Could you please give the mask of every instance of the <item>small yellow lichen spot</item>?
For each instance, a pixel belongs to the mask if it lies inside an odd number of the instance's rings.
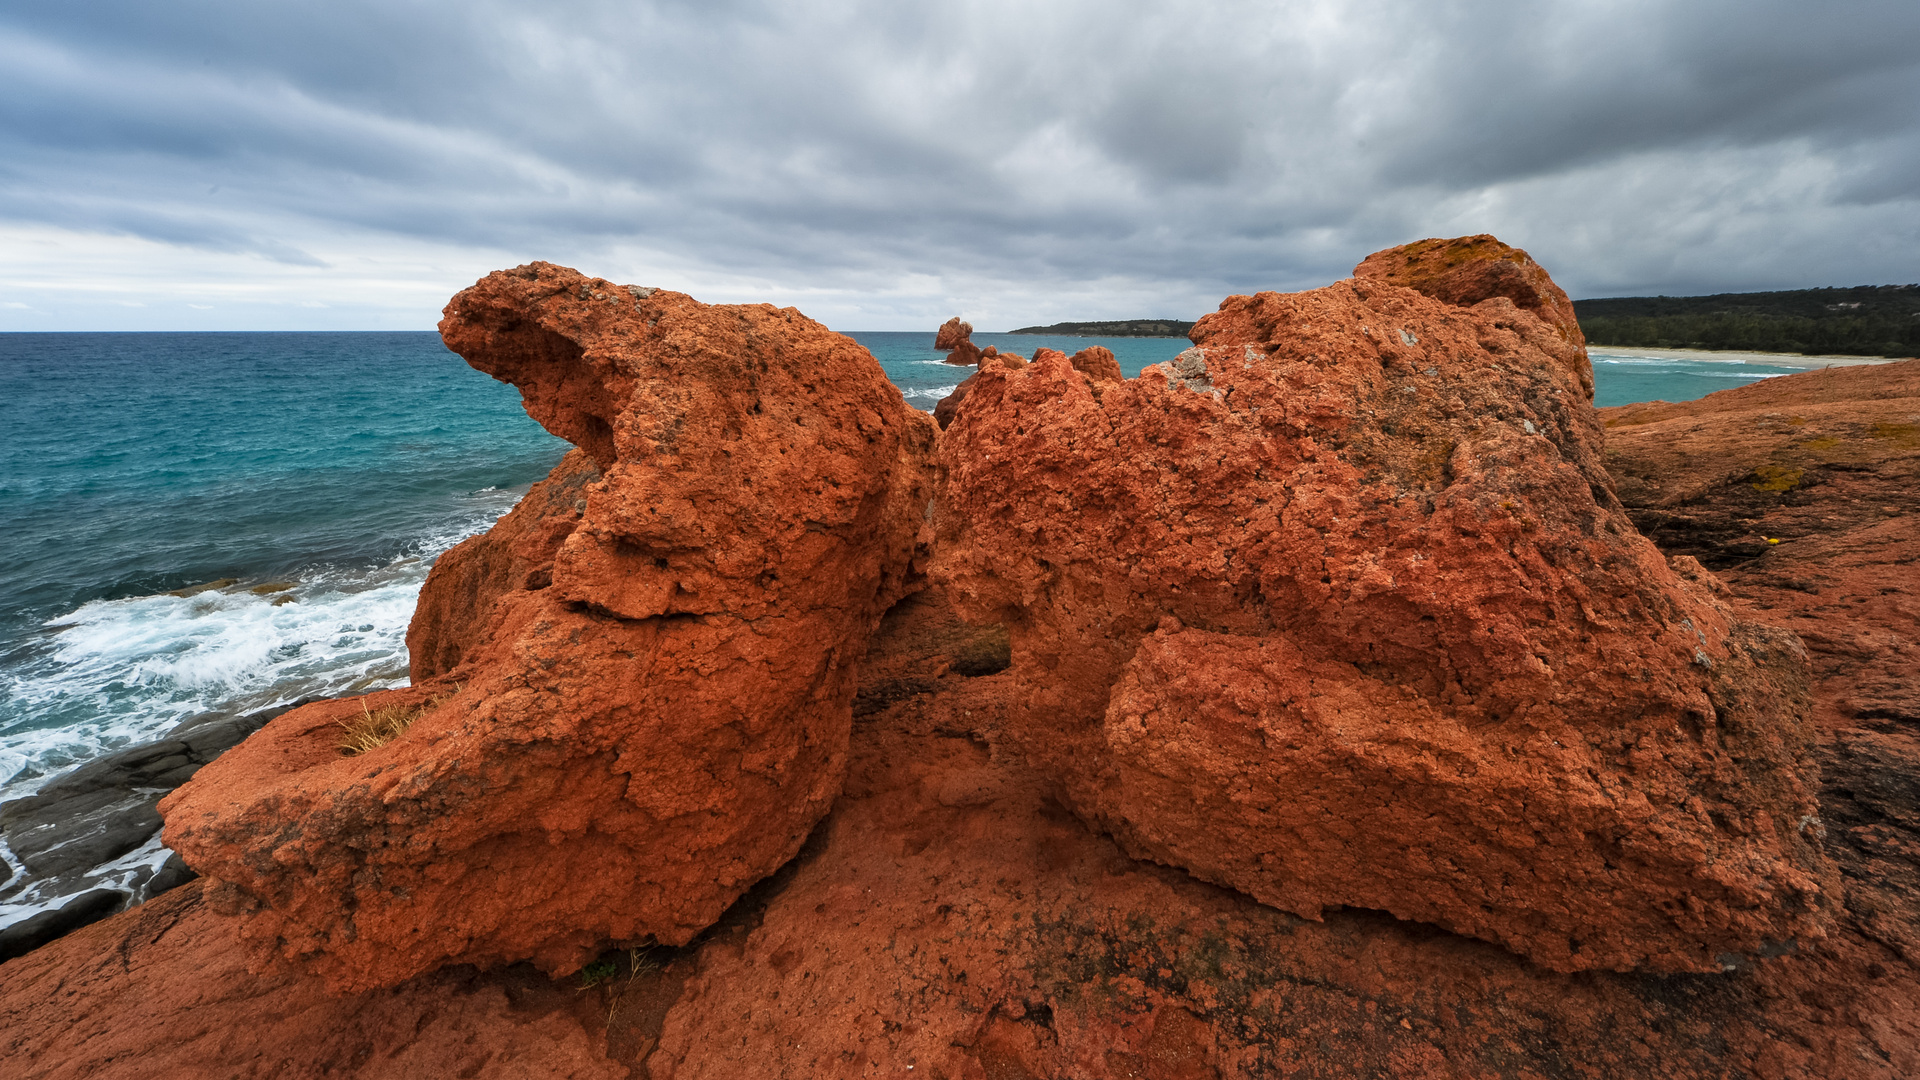
[[[1768,538],[1766,542],[1770,545],[1777,545],[1782,541],[1778,538]]]

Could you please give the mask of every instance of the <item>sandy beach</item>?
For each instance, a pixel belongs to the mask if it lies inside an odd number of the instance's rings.
[[[1588,345],[1590,356],[1608,356],[1622,358],[1666,359],[1737,364],[1741,363],[1812,369],[1839,366],[1871,365],[1898,362],[1901,358],[1780,353],[1649,348]]]

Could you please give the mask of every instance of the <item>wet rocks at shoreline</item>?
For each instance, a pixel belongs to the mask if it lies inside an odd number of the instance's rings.
[[[289,705],[241,715],[207,714],[180,722],[162,739],[129,747],[89,762],[45,785],[31,796],[0,803],[0,832],[23,871],[0,885],[0,903],[50,905],[48,910],[0,929],[0,958],[19,954],[67,932],[190,880],[192,873],[175,854],[158,867],[138,866],[115,871],[105,868],[155,839],[163,824],[156,805],[167,794],[271,720],[297,706]]]

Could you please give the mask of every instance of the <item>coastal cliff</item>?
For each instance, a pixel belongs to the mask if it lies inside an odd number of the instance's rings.
[[[798,316],[615,286],[543,264],[491,276],[448,306],[448,342],[525,392],[530,413],[582,446],[507,519],[436,566],[415,619],[415,689],[306,707],[275,720],[163,803],[169,837],[206,878],[0,966],[1,1053],[31,1076],[165,1076],[192,1073],[527,1076],[1900,1076],[1919,1072],[1920,844],[1912,721],[1915,364],[1783,378],[1687,404],[1595,411],[1579,336],[1546,272],[1490,237],[1380,252],[1351,280],[1305,294],[1234,297],[1194,328],[1196,349],[1131,381],[1045,349],[1029,363],[981,363],[944,434],[908,415],[871,361]],[[391,700],[423,711],[395,743],[345,758],[326,739],[336,719]],[[1646,538],[1682,514],[1717,524],[1674,536],[1762,535],[1762,546],[1657,550]],[[778,798],[741,798],[737,774],[784,777]]]

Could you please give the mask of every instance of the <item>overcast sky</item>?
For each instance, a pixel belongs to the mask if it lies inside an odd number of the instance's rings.
[[[1920,1],[1701,0],[1264,2],[657,2],[263,3],[258,0],[0,2],[0,329],[431,329],[446,298],[489,270],[543,258],[616,280],[682,289],[704,300],[788,303],[838,329],[928,329],[957,312],[985,330],[1070,318],[1197,317],[1232,292],[1313,287],[1342,277],[1369,251],[1423,237],[1489,232],[1531,251],[1575,297],[1914,282],[1920,268]]]

